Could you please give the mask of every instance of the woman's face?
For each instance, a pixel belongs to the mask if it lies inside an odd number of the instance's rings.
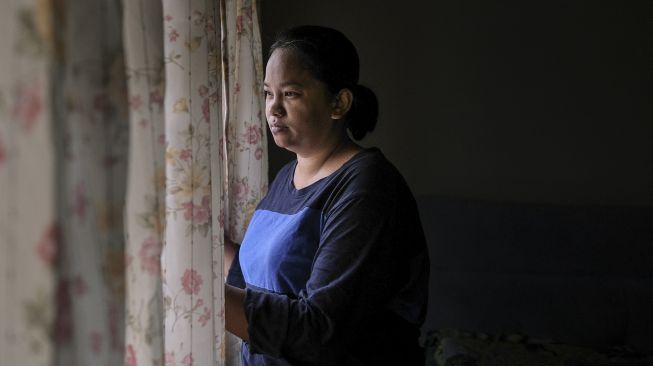
[[[332,99],[323,83],[314,78],[304,66],[294,50],[284,49],[277,49],[272,54],[267,64],[264,86],[264,91],[266,102],[266,115],[269,126],[276,144],[298,154],[309,154],[317,151],[321,148],[329,148],[328,144],[338,131],[337,123],[331,119],[333,107]]]

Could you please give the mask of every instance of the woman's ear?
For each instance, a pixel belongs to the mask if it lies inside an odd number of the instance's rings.
[[[342,119],[347,113],[351,107],[353,100],[353,95],[350,89],[344,88],[346,89],[341,89],[335,97],[332,106],[333,106],[332,110],[331,119]]]

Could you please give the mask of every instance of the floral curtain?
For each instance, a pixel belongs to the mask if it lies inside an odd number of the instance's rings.
[[[0,199],[8,203],[0,208],[0,292],[0,365],[205,365],[238,364],[238,342],[224,331],[222,254],[225,235],[235,241],[241,240],[249,218],[267,188],[267,163],[261,93],[262,61],[256,2],[240,0],[162,0],[107,1],[101,0],[12,0],[0,17],[0,70]]]
[[[61,238],[58,266],[55,360],[57,365],[116,365],[122,362],[124,343],[124,237],[122,212],[125,202],[128,130],[125,96],[126,92],[123,61],[119,3],[110,1],[68,0],[51,15],[56,24],[55,35],[57,43],[50,81],[52,89],[53,138],[57,146],[56,155],[58,213]]]
[[[165,161],[164,101],[165,89],[162,25],[163,21],[161,1],[136,0],[123,2],[124,39],[126,67],[126,74],[128,79],[130,119],[129,175],[125,222],[126,237],[127,291],[126,316],[126,365],[163,365],[163,315],[161,253],[166,218],[164,201],[166,184],[165,177]]]
[[[224,333],[222,252],[224,234],[239,242],[256,204],[267,189],[263,110],[261,98],[262,65],[259,30],[255,3],[244,1],[141,1],[127,3],[124,11],[130,93],[132,153],[128,207],[128,295],[127,364],[155,364],[161,360],[170,365],[215,364],[227,359],[238,361],[238,344]]]
[[[54,143],[51,137],[53,130],[53,117],[49,112],[51,108],[51,90],[48,86],[50,61],[48,57],[51,35],[47,17],[41,16],[49,10],[37,7],[36,1],[4,1],[0,17],[0,110],[0,365],[49,365],[54,348],[50,340],[50,332],[54,318],[55,256],[57,231],[56,220]]]

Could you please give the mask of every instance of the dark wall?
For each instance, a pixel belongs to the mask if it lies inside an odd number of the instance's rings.
[[[361,56],[361,82],[376,90],[381,108],[378,128],[363,144],[379,146],[403,173],[417,197],[431,195],[516,202],[628,205],[653,205],[653,116],[651,104],[651,66],[653,61],[650,38],[650,12],[643,2],[550,2],[427,1],[261,0],[264,45],[266,49],[275,31],[292,25],[317,24],[341,29],[355,43]],[[270,139],[271,176],[293,155],[281,151]]]

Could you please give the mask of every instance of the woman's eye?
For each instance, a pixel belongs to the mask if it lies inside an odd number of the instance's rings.
[[[266,98],[272,95],[271,94],[269,91],[265,90],[263,92],[263,96]]]
[[[286,91],[288,92],[284,92],[284,96],[289,97],[295,97],[299,95],[299,93],[291,91]]]

